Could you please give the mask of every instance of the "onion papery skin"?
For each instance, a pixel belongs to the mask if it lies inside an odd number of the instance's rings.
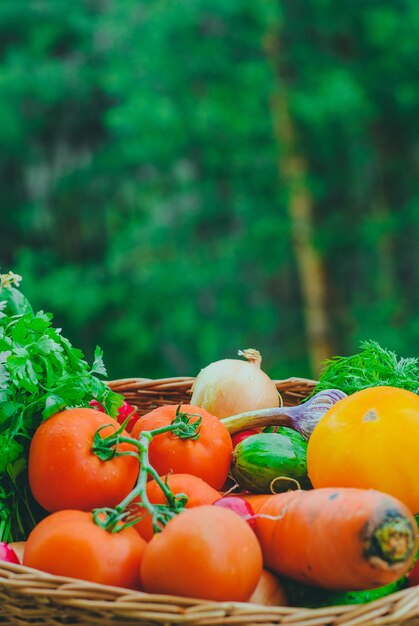
[[[191,400],[191,404],[202,407],[220,419],[244,412],[279,407],[279,395],[274,383],[264,371],[260,369],[260,362],[251,362],[234,359],[225,359],[213,363],[202,369],[195,381]]]

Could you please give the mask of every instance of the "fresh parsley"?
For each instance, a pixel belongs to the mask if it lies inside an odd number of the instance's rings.
[[[27,461],[31,438],[39,424],[64,408],[87,406],[90,400],[96,399],[103,404],[108,414],[114,418],[123,402],[122,396],[113,392],[97,375],[106,376],[101,350],[96,348],[93,365],[89,367],[82,352],[71,344],[52,323],[52,315],[42,311],[34,313],[15,287],[3,283],[0,288],[0,541],[17,541],[25,539],[37,521],[45,514],[31,497],[27,474]]]

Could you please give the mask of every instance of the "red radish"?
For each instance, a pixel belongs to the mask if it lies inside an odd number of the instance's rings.
[[[412,587],[418,585],[419,585],[419,558],[411,571],[407,574],[407,578],[409,586]]]
[[[0,561],[3,561],[11,563],[19,564],[20,562],[15,552],[7,543],[1,542],[0,543]]]
[[[259,430],[255,429],[248,429],[239,432],[232,436],[233,447],[234,447],[243,440],[253,435],[258,434],[259,434]]]
[[[225,496],[213,502],[213,506],[218,506],[232,510],[234,512],[244,519],[253,530],[257,529],[256,528],[256,519],[254,511],[250,503],[243,498],[239,496]]]
[[[139,418],[133,406],[126,401],[124,401],[123,405],[118,409],[117,420],[120,425],[129,417],[131,417],[125,428],[125,429],[129,434]],[[106,413],[104,406],[96,400],[92,400],[89,404],[91,407],[104,413]]]
[[[139,417],[133,406],[126,401],[124,401],[123,405],[118,409],[118,413],[117,420],[121,425],[128,417],[130,418],[125,428],[130,434]]]
[[[90,406],[96,410],[98,410],[102,412],[106,412],[104,407],[101,403],[96,400],[92,400],[89,402],[89,406]]]

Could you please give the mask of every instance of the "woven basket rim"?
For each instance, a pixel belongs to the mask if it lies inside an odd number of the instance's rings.
[[[156,386],[173,382],[193,382],[196,378],[196,376],[178,376],[174,377],[155,378],[139,377],[132,377],[113,379],[107,382],[110,386],[121,386],[125,384],[133,383],[142,384],[151,383]],[[275,384],[284,384],[297,382],[305,384],[314,385],[318,385],[318,380],[302,377],[289,377],[281,379],[272,379]]]
[[[108,384],[113,390],[126,396],[129,402],[135,406],[138,399],[140,398],[143,405],[144,412],[147,412],[153,408],[153,400],[159,399],[160,405],[164,399],[165,403],[173,403],[176,401],[169,398],[170,394],[175,394],[177,402],[180,395],[189,399],[194,382],[197,378],[193,376],[177,376],[153,379],[154,378],[137,377],[121,378],[108,381]],[[294,404],[313,391],[319,381],[308,378],[296,377],[290,377],[288,378],[272,380],[273,381],[282,399],[283,404]]]
[[[197,624],[205,615],[223,614],[227,621],[229,616],[240,615],[247,619],[258,615],[277,622],[297,626],[336,624],[336,626],[373,626],[379,626],[401,620],[419,618],[419,586],[400,590],[392,594],[365,604],[340,605],[317,608],[309,608],[286,606],[268,606],[244,602],[220,602],[162,594],[155,594],[95,583],[74,578],[54,575],[21,565],[4,562],[0,562],[0,585],[8,586],[21,596],[39,594],[40,590],[51,599],[60,603],[92,610],[106,606],[110,609],[116,602],[122,614],[137,604],[141,607],[141,611],[148,614],[155,613],[167,620],[188,613],[185,623],[191,624],[190,614],[195,616]],[[238,623],[242,626],[250,622],[234,620]],[[74,597],[78,591],[82,597]],[[393,621],[387,621],[390,615]],[[148,605],[145,612],[143,606]],[[260,624],[267,623],[259,620]],[[319,618],[326,621],[319,622]]]

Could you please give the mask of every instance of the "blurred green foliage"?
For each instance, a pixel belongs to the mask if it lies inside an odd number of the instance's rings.
[[[314,245],[321,253],[326,272],[327,308],[335,353],[351,353],[363,338],[372,338],[408,357],[419,350],[418,272],[419,190],[417,182],[419,159],[419,94],[416,65],[419,43],[419,4],[414,0],[194,0],[183,2],[168,0],[7,0],[0,4],[0,192],[1,203],[0,266],[24,275],[23,290],[36,308],[52,311],[64,334],[90,358],[97,343],[102,347],[110,377],[193,375],[211,360],[234,356],[238,348],[257,347],[263,353],[266,370],[275,377],[310,375],[304,320],[304,300],[299,281],[287,203],[290,189],[280,175],[281,145],[273,129],[272,95],[279,90],[287,94],[301,152],[307,161],[315,221]],[[273,56],[265,43],[273,36],[281,43]]]

